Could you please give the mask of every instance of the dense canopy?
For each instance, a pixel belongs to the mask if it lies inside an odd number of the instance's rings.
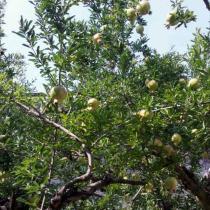
[[[56,0],[32,0],[36,15],[35,23],[21,17],[19,31],[14,32],[24,38],[24,45],[29,51],[29,57],[45,80],[45,93],[36,92],[32,84],[28,83],[24,77],[25,65],[21,55],[9,54],[2,47],[0,58],[0,210],[16,210],[41,209],[55,210],[62,209],[83,209],[87,210],[98,209],[139,209],[151,210],[188,209],[193,210],[210,209],[210,127],[210,30],[204,35],[197,29],[192,45],[184,55],[173,51],[162,55],[147,45],[148,38],[144,32],[144,27],[150,27],[145,20],[145,16],[152,15],[152,6],[149,1],[102,0],[90,1]],[[183,6],[183,1],[171,1],[171,8],[164,24],[170,29],[184,27],[196,20],[195,14]],[[69,12],[72,6],[86,7],[91,13],[89,21],[80,21]],[[131,37],[136,32],[135,40]]]

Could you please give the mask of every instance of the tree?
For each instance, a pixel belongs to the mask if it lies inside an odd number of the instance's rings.
[[[185,56],[172,52],[162,55],[147,46],[147,37],[141,33],[135,41],[130,40],[137,24],[143,27],[147,24],[143,16],[151,13],[149,7],[142,9],[142,4],[146,2],[115,0],[117,1],[86,1],[82,2],[65,0],[35,0],[30,1],[34,6],[37,18],[35,23],[21,17],[20,30],[16,33],[27,41],[23,44],[29,49],[29,56],[46,80],[46,93],[37,93],[24,81],[20,82],[12,75],[5,73],[8,66],[6,55],[4,60],[1,74],[0,92],[1,132],[0,157],[0,201],[1,209],[46,209],[50,210],[63,209],[177,209],[210,209],[210,181],[208,172],[203,176],[202,169],[209,161],[209,118],[210,48],[210,36],[197,31],[193,45]],[[167,19],[166,26],[178,28],[196,20],[193,12],[182,6],[182,1],[171,2],[173,10]],[[76,20],[70,13],[71,7],[79,4],[90,10],[91,14],[88,22]],[[15,62],[14,67],[19,66]]]

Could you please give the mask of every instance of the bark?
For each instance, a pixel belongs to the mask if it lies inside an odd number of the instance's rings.
[[[176,169],[179,178],[186,189],[187,190],[191,191],[192,194],[197,197],[200,202],[201,205],[204,210],[210,210],[210,192],[207,191],[196,178],[195,175],[186,168],[185,167],[177,166]]]

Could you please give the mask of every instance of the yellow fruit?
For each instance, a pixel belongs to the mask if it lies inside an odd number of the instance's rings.
[[[199,79],[197,78],[193,78],[188,81],[188,85],[187,86],[192,89],[195,89],[199,87]]]
[[[49,93],[50,97],[53,101],[55,103],[62,103],[64,99],[65,99],[67,95],[67,91],[63,86],[59,85],[60,86],[56,86],[51,89]]]
[[[208,159],[209,157],[209,156],[208,152],[204,151],[206,152],[203,152],[201,156],[203,157],[201,158]]]
[[[141,117],[139,118],[145,118],[143,119],[150,118],[152,114],[152,112],[151,114],[148,110],[142,109],[144,110],[139,110],[141,111],[137,112],[137,116]]]
[[[136,11],[141,15],[145,15],[149,13],[150,11],[150,4],[148,0],[144,0],[140,1],[136,8]]]
[[[165,145],[163,148],[163,150],[164,154],[168,157],[174,156],[175,155],[175,151],[171,145]]]
[[[136,12],[134,8],[128,8],[126,11],[126,15],[127,13],[128,20],[133,21],[136,19]]]
[[[90,110],[94,110],[98,108],[100,104],[100,102],[95,98],[91,98],[90,100],[89,98],[87,105],[88,103],[88,108],[90,108]]]
[[[176,178],[174,177],[170,177],[166,179],[165,182],[165,188],[170,191],[176,191],[177,185],[178,183]]]
[[[144,28],[144,26],[139,24],[137,24],[136,27],[136,32],[142,36],[143,36]]]
[[[155,80],[151,80],[147,82],[146,85],[150,91],[154,91],[158,88],[158,84]]]
[[[163,146],[163,144],[161,140],[156,138],[154,141],[154,146],[161,147]]]
[[[145,190],[147,193],[151,193],[153,191],[153,187],[154,188],[152,183],[150,182],[145,185]]]
[[[173,11],[171,11],[166,17],[166,25],[171,26],[173,26],[177,24],[177,11],[175,10]]]
[[[101,37],[101,33],[96,33],[93,37],[93,42],[98,44],[102,41]]]
[[[172,135],[171,140],[175,145],[178,145],[182,140],[182,138],[180,134],[176,133]]]

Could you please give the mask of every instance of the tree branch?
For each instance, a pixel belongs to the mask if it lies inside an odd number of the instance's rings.
[[[198,198],[204,210],[210,210],[210,194],[204,189],[196,178],[194,174],[191,172],[185,167],[177,166],[176,169],[179,178],[182,182],[182,183],[187,190],[191,191],[192,194]]]
[[[210,4],[208,0],[203,0],[205,4],[207,9],[210,11]]]
[[[77,136],[61,125],[60,124],[53,121],[48,118],[41,113],[37,110],[35,108],[31,108],[17,101],[14,101],[15,104],[22,110],[27,114],[38,119],[43,122],[52,126],[53,127],[58,129],[64,132],[69,138],[78,142],[81,144],[83,144],[83,140],[81,139]]]
[[[96,191],[101,189],[111,184],[120,184],[139,185],[145,185],[145,182],[143,181],[139,181],[129,180],[121,178],[113,178],[110,176],[106,175],[105,177],[98,180],[96,179],[98,178],[94,178],[95,182],[89,184],[85,187],[82,189],[78,190],[73,186],[70,188],[66,188],[66,191],[61,194],[56,194],[51,200],[50,206],[46,209],[49,210],[60,210],[63,206],[75,201],[82,200],[89,198],[90,196],[94,196]],[[70,187],[70,185],[68,186],[69,187]]]

